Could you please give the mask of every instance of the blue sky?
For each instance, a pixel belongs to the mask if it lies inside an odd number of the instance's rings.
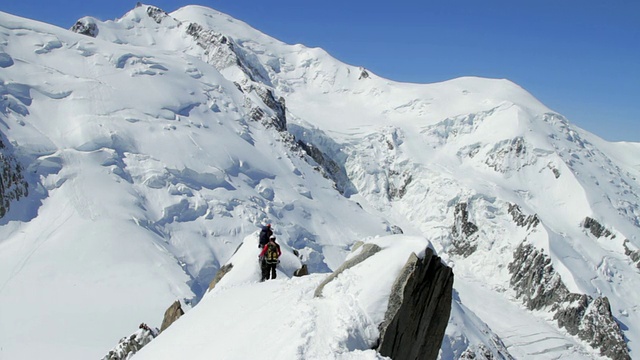
[[[523,87],[552,109],[566,116],[571,122],[610,141],[640,141],[640,0],[595,1],[589,0],[503,0],[371,1],[353,0],[295,1],[291,0],[251,1],[226,0],[194,1],[159,0],[145,3],[157,6],[168,12],[189,4],[204,5],[226,13],[286,43],[299,43],[312,47],[322,47],[339,60],[353,65],[364,66],[380,76],[399,81],[425,83],[441,81],[461,76],[477,76],[509,79]],[[63,2],[21,0],[4,2],[0,6],[1,11],[69,28],[78,18],[87,15],[106,20],[118,18],[134,7],[136,2],[116,0],[89,1],[67,0]]]

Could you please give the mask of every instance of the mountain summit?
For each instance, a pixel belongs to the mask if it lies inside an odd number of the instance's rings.
[[[381,358],[371,347],[380,336],[376,323],[389,300],[386,292],[370,292],[371,276],[387,277],[400,270],[387,264],[405,264],[409,253],[430,247],[455,274],[449,322],[439,352],[439,358],[521,359],[598,358],[629,359],[640,350],[640,217],[640,143],[610,143],[577,127],[509,80],[466,77],[434,84],[406,84],[382,78],[362,67],[343,64],[321,49],[282,43],[227,15],[205,7],[191,5],[170,13],[142,3],[119,19],[105,22],[87,16],[67,30],[0,12],[0,151],[3,160],[0,226],[0,359],[100,358],[142,322],[159,328],[164,310],[178,299],[187,313],[136,356],[155,359],[193,331],[217,333],[228,357],[252,354],[254,340],[239,336],[256,332],[249,326],[274,326],[301,341],[282,348],[287,358]],[[256,264],[243,255],[262,224],[271,223],[284,252],[308,266],[311,277],[289,279],[292,273],[283,269],[277,280],[262,284],[252,275]],[[347,261],[359,241],[376,244],[394,260],[364,262],[352,272],[343,273],[329,288],[330,300],[308,299],[317,284]],[[262,295],[282,313],[293,307],[297,312],[253,320],[242,313]],[[233,276],[212,291],[206,292],[217,271],[235,259]],[[215,327],[221,304],[236,310],[225,328]],[[189,351],[209,352],[206,338],[194,337]]]

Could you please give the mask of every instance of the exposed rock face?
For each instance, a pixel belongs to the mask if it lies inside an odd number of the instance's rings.
[[[150,328],[144,323],[139,326],[139,330],[128,337],[125,337],[120,340],[117,346],[106,355],[102,360],[122,360],[129,359],[143,347],[153,340],[159,333],[158,329]]]
[[[9,210],[12,202],[17,201],[28,195],[28,185],[23,176],[23,169],[14,156],[12,150],[6,146],[4,136],[0,136],[0,218],[4,217]]]
[[[272,117],[271,122],[275,127],[279,131],[286,131],[287,122],[286,121],[286,112],[285,99],[282,97],[280,97],[276,100],[275,96],[272,90],[261,87],[256,88],[256,92],[260,97],[266,106],[273,110],[275,115]]]
[[[349,179],[345,169],[325,154],[317,147],[312,144],[298,140],[297,143],[305,152],[309,156],[323,169],[317,169],[323,171],[323,175],[333,181],[337,190],[344,195],[348,186],[350,185]]]
[[[423,259],[419,259],[415,254],[411,255],[394,284],[384,322],[379,326],[381,335],[378,351],[381,355],[400,360],[409,359],[436,359],[441,345],[448,322],[451,310],[453,275],[452,269],[443,264],[439,257],[435,255],[431,249],[427,248]]]
[[[509,264],[508,269],[512,275],[510,282],[512,287],[516,290],[516,294],[518,298],[522,298],[528,309],[537,310],[557,303],[563,300],[570,293],[564,284],[563,284],[559,275],[554,269],[551,263],[551,259],[542,252],[536,249],[531,244],[523,243],[514,251],[514,260]]]
[[[412,174],[406,171],[400,173],[392,169],[390,169],[388,173],[388,177],[389,181],[387,185],[387,192],[388,200],[401,199],[406,194],[407,188],[413,180]]]
[[[208,291],[211,291],[227,273],[233,268],[233,264],[229,263],[221,267],[216,274],[211,282],[209,286]]]
[[[163,321],[161,327],[160,331],[162,332],[183,315],[184,315],[184,311],[182,310],[181,305],[179,301],[175,301],[165,312]]]
[[[152,18],[156,23],[160,24],[165,17],[169,17],[167,13],[161,9],[157,8],[158,7],[149,6],[146,11],[148,16]]]
[[[627,244],[629,243],[629,239],[626,239],[623,244],[625,250],[625,254],[630,257],[633,262],[636,263],[637,268],[640,268],[640,250],[635,251],[629,248]]]
[[[374,244],[364,244],[363,249],[358,255],[346,261],[337,269],[322,282],[316,289],[314,293],[314,297],[321,297],[324,287],[344,271],[362,262],[382,249],[379,246]],[[352,252],[358,249],[360,247],[357,243],[353,248]]]
[[[586,341],[592,346],[600,349],[600,354],[615,360],[631,360],[624,338],[619,326],[612,315],[608,298],[604,297],[599,297],[594,299],[587,295],[571,293],[565,301],[557,306],[554,318],[558,320],[559,325],[566,328],[570,334],[575,335]]]
[[[533,152],[527,150],[527,145],[525,139],[522,137],[517,137],[512,139],[502,141],[496,144],[491,152],[487,154],[487,158],[484,160],[486,165],[498,172],[507,174],[520,169],[526,166],[534,165],[538,159]]]
[[[187,26],[186,33],[194,38],[199,46],[205,50],[206,59],[205,60],[219,70],[223,70],[229,66],[236,65],[240,68],[250,81],[255,82],[260,82],[264,84],[270,84],[269,76],[264,68],[256,68],[260,62],[258,61],[246,61],[244,55],[234,43],[232,39],[222,34],[205,29],[199,24],[195,23],[191,23]]]
[[[525,227],[529,230],[536,227],[540,222],[539,218],[536,214],[532,215],[525,215],[517,204],[509,204],[508,211],[514,221],[518,226]]]
[[[472,254],[477,248],[476,239],[477,241],[477,235],[473,235],[478,231],[478,227],[473,223],[468,220],[467,202],[461,202],[456,205],[454,212],[454,224],[451,229],[453,240],[454,249],[451,252],[466,257]]]
[[[86,18],[77,21],[70,30],[76,33],[84,35],[91,37],[96,38],[99,33],[99,29],[96,23],[92,19]]]
[[[609,302],[606,297],[599,297],[595,299],[585,294],[570,293],[553,267],[550,258],[541,251],[523,242],[514,253],[514,260],[509,265],[509,270],[512,275],[511,284],[515,289],[518,298],[522,298],[528,309],[535,310],[549,308],[553,311],[559,327],[564,328],[571,334],[587,342],[593,347],[600,350],[600,354],[616,360],[631,360],[630,356],[621,330],[611,312]]]
[[[280,132],[287,130],[285,98],[281,97],[277,98],[270,86],[271,82],[266,70],[261,66],[259,61],[252,59],[250,55],[243,51],[241,47],[235,45],[233,39],[222,34],[207,30],[197,23],[191,23],[187,26],[186,33],[194,38],[197,44],[205,50],[206,61],[221,71],[231,66],[238,66],[246,77],[241,83],[235,83],[239,90],[246,94],[254,92],[259,96],[263,104],[273,111],[273,115],[266,114],[259,104],[255,104],[247,97],[247,106],[249,110],[249,115],[252,120],[261,122],[268,126],[272,125]]]
[[[459,360],[491,360],[495,359],[492,353],[485,345],[481,344],[474,347],[470,347],[461,354]],[[513,359],[512,356],[508,358]]]
[[[596,238],[605,237],[616,238],[612,233],[596,220],[587,216],[583,222],[583,227],[591,232]]]

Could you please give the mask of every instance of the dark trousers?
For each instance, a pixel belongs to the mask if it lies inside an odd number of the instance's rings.
[[[262,273],[262,277],[261,281],[269,280],[270,278],[272,279],[276,279],[276,268],[277,264],[276,263],[272,264],[269,264],[265,261],[263,261],[261,265]]]

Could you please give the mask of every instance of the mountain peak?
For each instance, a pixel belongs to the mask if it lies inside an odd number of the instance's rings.
[[[307,319],[327,319],[333,304],[302,301],[328,275],[347,261],[357,241],[385,242],[425,239],[455,274],[451,314],[441,351],[450,359],[490,352],[497,357],[529,358],[533,356],[598,358],[606,345],[590,341],[600,333],[573,332],[552,318],[578,312],[585,323],[624,324],[612,338],[633,357],[640,343],[638,252],[640,248],[640,144],[607,142],[573,125],[510,80],[464,77],[432,84],[401,83],[382,78],[369,69],[340,62],[322,49],[282,43],[227,15],[201,6],[187,6],[170,13],[142,4],[113,22],[84,17],[70,31],[0,13],[0,125],[5,163],[2,181],[6,213],[0,220],[0,308],[16,309],[2,316],[11,327],[0,327],[0,347],[7,358],[42,358],[53,353],[72,358],[97,358],[142,322],[158,328],[164,309],[171,303],[223,302],[238,307],[261,288],[283,312],[293,300],[298,343],[287,345],[292,354],[306,346],[328,355],[325,336],[312,340],[309,335],[344,330],[335,344],[346,354],[372,358],[377,328],[362,307],[381,294],[346,276],[333,283],[333,294],[340,296],[340,285],[349,285],[359,296],[339,298],[349,307],[326,324],[308,323]],[[268,222],[293,264],[305,263],[311,277],[261,284],[255,274],[258,246],[238,247]],[[522,291],[522,283],[544,289],[562,280],[563,300],[538,303],[533,312],[521,304],[537,297]],[[217,271],[239,254],[246,255],[211,293],[206,291]],[[359,275],[385,273],[389,262],[374,256]],[[177,343],[188,335],[177,321],[169,330]],[[200,332],[207,335],[214,320],[203,317]],[[96,330],[76,333],[71,345],[67,333],[79,328]],[[197,304],[185,314],[209,311]],[[354,326],[359,336],[348,337]],[[277,298],[282,289],[289,298]]]

